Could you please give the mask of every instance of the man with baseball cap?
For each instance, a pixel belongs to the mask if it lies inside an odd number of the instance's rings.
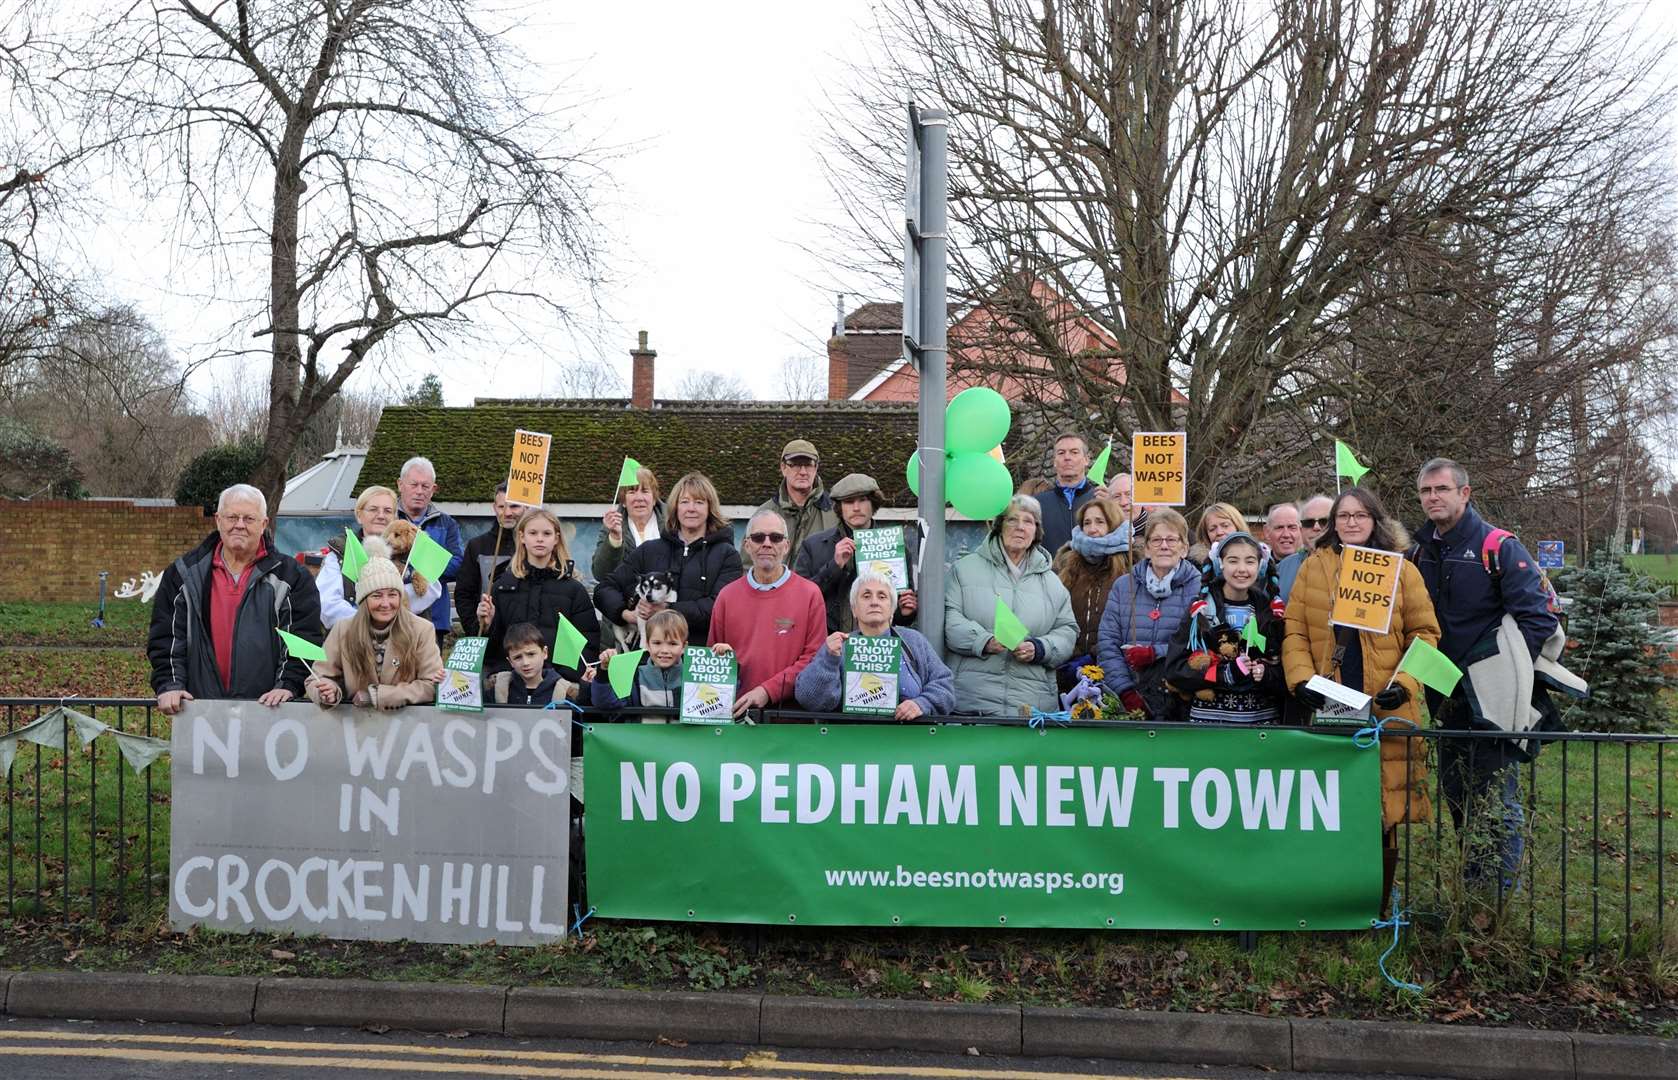
[[[798,437],[788,442],[782,450],[780,469],[783,480],[776,495],[758,507],[757,512],[775,511],[785,520],[789,534],[789,551],[796,553],[804,540],[818,532],[837,527],[839,518],[819,476],[819,454],[812,442]]]

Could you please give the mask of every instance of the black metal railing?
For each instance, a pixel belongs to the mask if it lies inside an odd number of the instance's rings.
[[[1398,902],[1424,937],[1450,926],[1494,924],[1498,931],[1558,953],[1648,952],[1678,945],[1678,917],[1667,919],[1669,868],[1678,873],[1678,850],[1667,849],[1665,821],[1678,811],[1678,792],[1665,783],[1666,751],[1678,734],[1547,733],[1532,739],[1500,733],[1424,729],[1412,732],[1426,752],[1403,757],[1408,778],[1426,777],[1426,804],[1406,805],[1405,823],[1386,834]],[[4,781],[2,918],[118,920],[168,894],[169,776],[153,768],[136,777],[115,745],[98,738],[87,748],[68,725],[60,746],[19,745],[17,760]],[[120,731],[169,738],[169,721],[149,699],[10,699],[0,699],[0,732],[14,731],[63,703]],[[771,723],[891,723],[848,716],[769,708],[754,716]],[[926,721],[1023,726],[1026,718],[928,717]],[[1069,726],[1155,729],[1177,725],[1074,720]],[[675,710],[643,708],[635,714],[670,717]],[[584,710],[584,715],[618,715],[607,710]],[[1511,747],[1525,743],[1530,753],[1511,753]],[[1470,782],[1456,785],[1453,768]]]

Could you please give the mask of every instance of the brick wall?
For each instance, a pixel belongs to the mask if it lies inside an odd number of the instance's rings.
[[[122,502],[40,501],[0,500],[0,602],[96,602],[98,595],[98,574],[102,569],[110,571],[109,589],[114,591],[127,578],[137,578],[143,569],[161,573],[176,557],[195,546],[215,527],[198,507],[138,507]]]

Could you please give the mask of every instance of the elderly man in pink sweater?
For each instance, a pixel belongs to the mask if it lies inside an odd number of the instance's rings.
[[[786,563],[790,547],[787,525],[778,512],[760,509],[749,522],[743,550],[752,563],[748,573],[724,587],[714,601],[708,639],[716,653],[735,652],[739,668],[739,687],[733,711],[738,718],[748,710],[793,701],[796,679],[825,641],[827,613],[821,592],[814,583],[793,573]]]

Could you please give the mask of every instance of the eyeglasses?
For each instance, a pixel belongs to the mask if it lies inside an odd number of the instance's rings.
[[[1431,495],[1442,495],[1451,493],[1462,489],[1453,484],[1444,484],[1446,485],[1422,486],[1418,487],[1418,492],[1419,496],[1424,497]]]
[[[1329,519],[1325,517],[1307,517],[1301,519],[1301,527],[1308,528],[1326,529],[1329,523]]]
[[[262,520],[259,516],[244,514],[239,515],[227,514],[218,514],[217,517],[222,521],[230,525],[238,525],[251,526]]]
[[[1174,535],[1156,535],[1148,538],[1147,543],[1153,546],[1174,546],[1184,542],[1182,538]]]
[[[818,463],[813,460],[805,458],[797,459],[783,459],[783,463],[788,467],[800,469],[814,469],[818,467]]]
[[[1342,512],[1335,515],[1336,522],[1353,523],[1366,522],[1372,520],[1372,515],[1366,512],[1358,511],[1360,512]]]
[[[787,540],[787,534],[779,532],[757,532],[748,534],[746,538],[754,544],[765,545],[779,544]]]

